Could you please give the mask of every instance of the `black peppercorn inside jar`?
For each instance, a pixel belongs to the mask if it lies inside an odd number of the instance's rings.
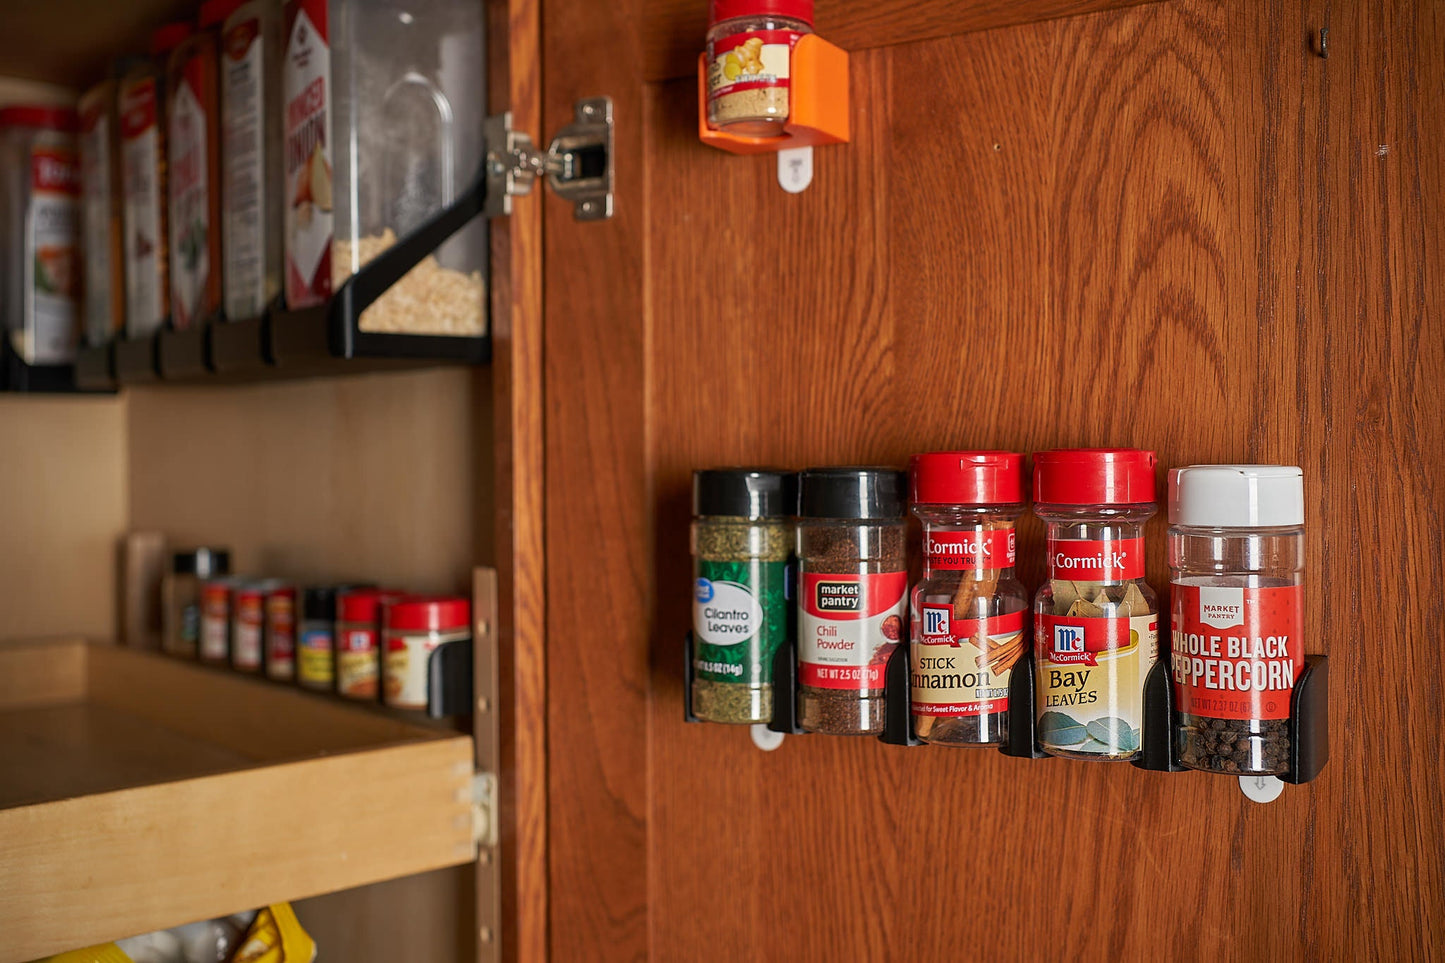
[[[1304,664],[1303,635],[1304,500],[1302,471],[1299,467],[1264,465],[1201,465],[1171,470],[1169,478],[1169,562],[1171,570],[1171,662],[1178,710],[1177,747],[1181,762],[1192,769],[1245,776],[1288,773],[1290,766],[1289,715],[1293,688]]]
[[[800,575],[798,593],[799,722],[804,731],[843,735],[880,733],[885,725],[884,677],[887,660],[901,639],[907,588],[904,509],[907,475],[891,468],[815,468],[800,474],[797,543]]]
[[[796,507],[795,474],[771,470],[723,469],[694,472],[692,542],[694,562],[694,639],[692,701],[694,714],[703,721],[744,724],[769,722],[773,712],[773,657],[787,633],[786,565],[792,550],[792,515]]]

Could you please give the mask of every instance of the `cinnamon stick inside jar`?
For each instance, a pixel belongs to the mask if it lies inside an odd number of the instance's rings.
[[[797,528],[798,592],[799,723],[805,731],[839,735],[874,734],[883,731],[885,716],[885,666],[901,637],[907,580],[903,511],[906,475],[891,468],[814,468],[801,474],[799,482],[800,515]]]
[[[913,457],[911,467],[913,512],[923,524],[924,576],[912,591],[910,660],[911,708],[917,737],[931,744],[957,746],[1000,745],[1007,737],[1011,670],[1026,649],[1027,593],[1015,575],[1015,522],[1022,513],[1022,456],[1012,452],[934,452]]]

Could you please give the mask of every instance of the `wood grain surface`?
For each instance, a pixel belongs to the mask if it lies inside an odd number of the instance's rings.
[[[815,5],[815,32],[845,50],[855,51],[1066,17],[1147,2],[1154,0],[819,0]],[[637,22],[642,34],[645,77],[649,82],[691,76],[696,69],[696,59],[708,29],[708,4],[699,0],[642,0]]]
[[[507,959],[527,963],[546,959],[548,907],[547,729],[543,721],[547,712],[544,507],[542,253],[542,191],[535,198],[516,200],[512,216],[491,221],[494,360],[490,370],[493,452],[494,499],[490,511],[477,510],[493,520],[495,539],[487,558],[498,568],[499,611],[498,639],[500,687],[501,754],[498,760],[478,760],[480,768],[500,772],[500,864],[504,879],[500,903],[492,913],[480,906],[478,918],[500,917],[489,942]],[[538,0],[494,0],[488,3],[490,112],[511,111],[515,128],[530,133],[542,144],[547,138],[541,121],[540,32],[541,9]],[[488,898],[486,886],[478,886],[478,898]],[[488,945],[478,927],[479,949]]]
[[[816,152],[814,185],[797,197],[779,190],[772,157],[733,158],[697,144],[691,83],[649,85],[641,102],[645,161],[625,167],[612,235],[548,220],[548,448],[553,952],[560,958],[755,959],[1131,959],[1166,952],[1174,959],[1427,958],[1445,944],[1445,866],[1439,696],[1427,682],[1403,696],[1400,672],[1425,681],[1440,671],[1442,496],[1445,433],[1432,401],[1445,386],[1441,276],[1445,10],[1425,0],[1332,4],[1319,0],[1171,2],[857,52],[852,60],[854,143]],[[682,723],[679,638],[689,625],[688,489],[693,468],[733,464],[899,463],[923,449],[1097,444],[1151,446],[1165,466],[1214,461],[1291,462],[1307,472],[1308,650],[1332,656],[1332,761],[1318,780],[1264,807],[1245,800],[1233,779],[1055,760],[1028,763],[985,752],[889,748],[869,739],[790,738],[777,753],[758,753],[742,729]],[[628,59],[636,54],[612,13],[594,13],[575,33]],[[1039,583],[1041,528],[1031,520],[1021,530],[1022,578]],[[1162,516],[1148,526],[1149,579],[1166,587]],[[636,143],[625,75],[616,87],[623,147]],[[547,62],[581,48],[548,36]],[[1330,27],[1328,59],[1315,53],[1321,26]],[[649,679],[635,677],[641,649],[652,659]]]

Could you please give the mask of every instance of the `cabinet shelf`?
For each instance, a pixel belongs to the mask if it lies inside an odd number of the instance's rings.
[[[0,963],[9,963],[279,901],[297,899],[472,861],[475,857],[470,806],[473,748],[471,738],[144,652],[77,641],[0,646],[0,914]]]

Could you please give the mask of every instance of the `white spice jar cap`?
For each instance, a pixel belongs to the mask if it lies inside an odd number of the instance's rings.
[[[1168,478],[1168,518],[1170,524],[1212,528],[1301,526],[1304,522],[1303,474],[1299,467],[1270,465],[1197,465],[1170,470]]]

